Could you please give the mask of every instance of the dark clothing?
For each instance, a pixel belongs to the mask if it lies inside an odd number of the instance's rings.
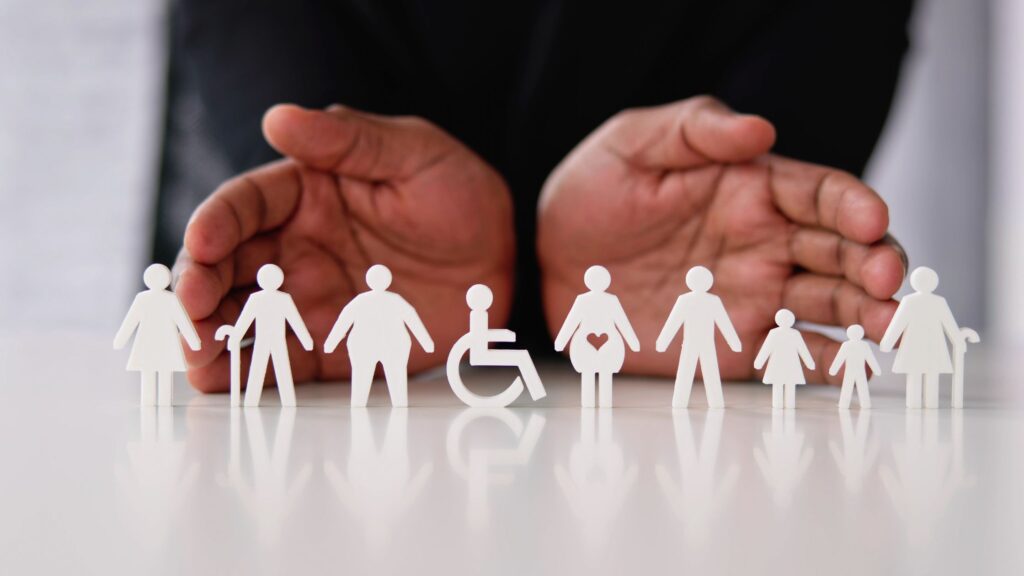
[[[269,106],[284,101],[320,108],[336,102],[378,113],[420,115],[438,124],[490,162],[508,181],[514,198],[518,239],[518,282],[512,327],[520,332],[520,341],[538,350],[550,346],[542,316],[534,242],[536,199],[547,174],[576,144],[602,122],[623,108],[666,103],[699,94],[713,94],[737,110],[764,115],[778,128],[777,153],[861,173],[886,118],[907,41],[910,0],[637,0],[609,3],[590,0],[486,2],[479,0],[366,0],[310,1],[180,0],[173,6],[170,99],[157,234],[157,257],[166,261],[178,248],[186,215],[216,182],[202,183],[197,163],[211,182],[268,161],[277,156],[260,137],[260,117]]]

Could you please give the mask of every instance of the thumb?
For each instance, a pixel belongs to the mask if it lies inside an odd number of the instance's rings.
[[[644,167],[667,169],[684,169],[714,163],[735,163],[749,161],[769,151],[775,141],[775,130],[771,123],[759,116],[736,113],[719,101],[709,96],[700,96],[662,106],[629,110],[619,114],[608,123],[610,145],[626,158]]]
[[[281,104],[269,109],[263,119],[263,131],[268,143],[281,153],[313,168],[361,179],[372,180],[399,179],[413,174],[447,152],[451,139],[443,132],[428,122],[417,118],[401,117],[392,118],[367,114],[337,105],[324,111],[307,109],[295,105]]]

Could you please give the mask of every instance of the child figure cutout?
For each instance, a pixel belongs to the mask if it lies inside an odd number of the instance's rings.
[[[860,409],[867,409],[871,407],[865,366],[869,366],[876,375],[882,371],[868,343],[863,340],[864,330],[862,326],[855,324],[848,327],[847,332],[848,340],[842,344],[829,370],[829,374],[836,375],[841,367],[845,364],[844,376],[838,406],[842,409],[849,409],[852,399],[853,389],[856,388]]]
[[[742,344],[719,297],[708,292],[715,280],[711,271],[701,265],[690,269],[686,276],[686,283],[691,292],[679,296],[656,342],[656,351],[665,352],[679,330],[683,329],[683,341],[672,404],[675,408],[687,408],[697,365],[700,364],[709,408],[722,408],[724,403],[715,343],[715,328],[721,332],[732,351],[741,352]]]
[[[795,318],[792,312],[786,309],[781,309],[776,314],[775,319],[778,327],[769,332],[754,362],[754,369],[760,369],[767,364],[763,379],[764,384],[771,384],[773,388],[773,408],[795,408],[795,386],[806,384],[801,361],[812,371],[815,367],[813,359],[799,331],[794,328]]]
[[[312,351],[314,346],[313,341],[290,295],[279,290],[284,280],[284,273],[277,265],[267,264],[260,268],[257,274],[257,284],[262,289],[250,295],[242,310],[229,339],[229,348],[239,349],[241,340],[255,322],[255,339],[244,403],[246,407],[259,406],[268,362],[272,359],[282,406],[291,407],[296,405],[295,395],[286,340],[286,325],[291,327],[305,350]]]
[[[623,337],[633,352],[639,351],[639,341],[617,297],[606,292],[611,280],[609,271],[601,266],[592,266],[585,273],[584,282],[589,291],[576,298],[554,342],[555,351],[563,351],[571,336],[570,357],[574,369],[582,375],[581,406],[589,408],[595,407],[595,374],[599,379],[600,407],[612,407],[612,376],[622,368],[625,353]]]
[[[922,376],[924,379],[924,405],[928,408],[938,407],[940,374],[949,374],[953,372],[953,365],[946,340],[951,341],[955,353],[960,356],[966,348],[965,335],[957,324],[945,299],[933,293],[939,282],[936,272],[928,267],[918,267],[911,274],[910,283],[915,292],[902,298],[894,315],[880,343],[880,349],[884,352],[890,352],[899,339],[900,343],[893,368],[894,373],[907,375],[906,407],[911,408],[920,408],[922,403]]]
[[[388,291],[392,281],[392,274],[386,266],[374,265],[366,272],[366,282],[370,290],[357,295],[343,308],[324,345],[325,352],[332,353],[343,338],[348,337],[348,352],[351,365],[351,407],[366,407],[375,370],[378,363],[382,365],[393,407],[408,407],[407,383],[408,377],[407,367],[411,348],[410,330],[426,353],[434,353],[434,343],[412,305],[396,293]]]
[[[186,367],[179,334],[183,336],[192,350],[198,351],[201,347],[199,336],[176,295],[167,289],[171,280],[170,270],[162,264],[152,264],[145,270],[143,278],[147,290],[137,294],[114,339],[113,346],[115,350],[123,349],[132,334],[137,333],[126,369],[140,372],[142,381],[141,406],[171,406],[173,394],[173,373],[186,371]],[[159,375],[159,401],[157,396]]]

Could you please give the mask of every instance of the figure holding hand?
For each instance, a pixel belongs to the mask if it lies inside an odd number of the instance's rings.
[[[813,370],[816,365],[799,331],[793,327],[795,320],[793,313],[786,309],[780,309],[774,317],[778,327],[770,330],[754,362],[754,368],[759,370],[767,364],[763,378],[764,384],[771,384],[773,388],[773,408],[795,408],[795,387],[806,383],[801,361],[809,369]]]
[[[622,368],[625,352],[623,338],[633,352],[640,351],[639,341],[618,298],[606,291],[611,281],[609,270],[601,266],[592,266],[585,272],[584,282],[589,291],[577,296],[554,342],[555,351],[563,351],[571,338],[570,357],[574,369],[582,375],[581,406],[589,408],[595,407],[595,374],[599,382],[599,403],[601,407],[612,407],[612,376]]]

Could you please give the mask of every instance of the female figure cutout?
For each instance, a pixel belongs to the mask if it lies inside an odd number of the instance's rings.
[[[611,280],[609,271],[601,266],[592,266],[585,273],[584,282],[589,291],[577,297],[555,340],[555,351],[563,351],[571,336],[570,357],[574,369],[581,374],[582,387],[581,402],[583,407],[595,407],[595,374],[599,379],[600,407],[612,407],[612,375],[621,369],[624,359],[623,337],[633,352],[639,351],[639,341],[617,297],[606,292]]]
[[[171,280],[170,270],[162,264],[152,264],[144,271],[144,283],[147,289],[136,296],[114,339],[114,349],[121,349],[126,345],[132,334],[137,333],[126,369],[141,372],[142,383],[141,404],[145,406],[171,406],[173,389],[173,371],[184,372],[186,368],[179,332],[186,340],[192,350],[199,350],[201,346],[199,336],[176,295],[167,289]],[[159,374],[159,401],[157,402],[157,378]]]
[[[929,408],[938,407],[939,375],[953,373],[953,366],[946,342],[947,337],[952,344],[955,352],[960,353],[966,348],[964,335],[958,326],[945,299],[933,293],[939,282],[936,272],[928,267],[918,267],[911,274],[910,283],[915,292],[903,297],[880,343],[881,352],[890,352],[899,339],[900,343],[893,368],[894,373],[907,374],[906,407],[920,409],[922,401],[922,375],[924,378],[924,405]]]
[[[769,332],[754,362],[754,369],[760,369],[767,364],[763,379],[764,384],[771,384],[773,388],[773,408],[795,408],[795,386],[806,384],[801,361],[810,369],[816,368],[814,362],[799,331],[793,328],[795,318],[792,312],[786,309],[780,309],[776,314],[775,319],[778,327]]]

